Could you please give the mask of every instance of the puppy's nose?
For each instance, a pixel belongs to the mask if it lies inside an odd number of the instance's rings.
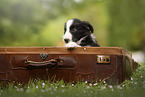
[[[68,43],[69,41],[69,39],[64,39],[65,43]]]

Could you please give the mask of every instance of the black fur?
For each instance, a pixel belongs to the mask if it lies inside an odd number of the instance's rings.
[[[92,26],[92,25],[85,21],[82,21],[78,19],[74,18],[73,21],[73,22],[69,28],[70,32],[72,36],[72,40],[71,41],[76,43],[82,39],[82,41],[77,45],[83,46],[98,47],[99,47],[99,44],[97,42],[91,35],[94,31],[93,27]],[[64,35],[66,32],[66,24],[65,22],[64,31]],[[70,41],[65,41],[67,43]]]

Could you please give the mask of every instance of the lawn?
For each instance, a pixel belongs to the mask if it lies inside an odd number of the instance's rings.
[[[87,81],[85,82],[79,82],[76,84],[68,83],[66,84],[62,81],[51,83],[48,81],[44,81],[40,80],[30,81],[27,85],[23,86],[21,85],[23,84],[19,84],[16,86],[12,84],[4,88],[2,86],[0,89],[0,97],[145,97],[145,63],[137,68],[136,70],[131,77],[131,80],[128,80],[124,82],[120,85],[113,86],[111,85],[107,85],[106,82],[98,83],[88,83]]]

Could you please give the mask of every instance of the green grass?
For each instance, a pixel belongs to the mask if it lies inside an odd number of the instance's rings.
[[[27,85],[23,86],[20,84],[19,84],[16,86],[12,84],[4,88],[1,87],[0,92],[0,97],[145,97],[145,63],[144,63],[135,71],[134,72],[131,78],[131,80],[126,81],[120,85],[112,86],[113,85],[108,85],[104,82],[100,83],[95,83],[81,82],[74,85],[75,84],[70,83],[66,84],[62,81],[51,83],[48,81],[44,81],[40,80],[30,81]]]

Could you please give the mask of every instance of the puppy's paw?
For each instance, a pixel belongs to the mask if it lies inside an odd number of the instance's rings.
[[[74,42],[70,42],[65,45],[67,49],[74,49],[81,46],[79,46],[79,45]]]

